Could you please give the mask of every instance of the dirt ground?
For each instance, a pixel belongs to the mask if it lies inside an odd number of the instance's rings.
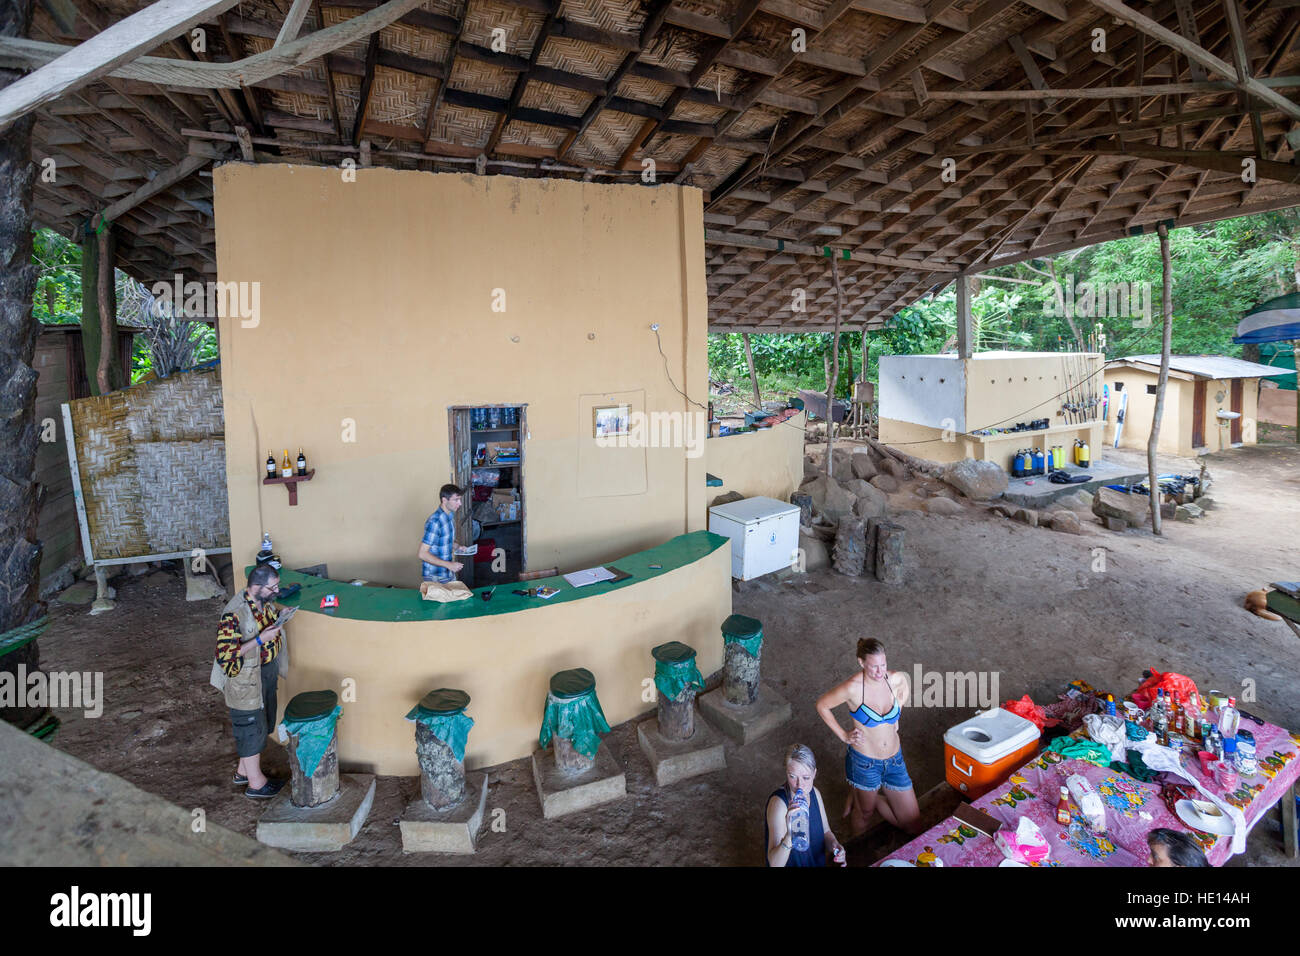
[[[896,520],[907,529],[906,584],[899,588],[825,571],[747,586],[733,595],[734,610],[764,621],[763,677],[794,705],[794,719],[779,731],[740,750],[729,744],[727,769],[658,790],[630,723],[616,727],[609,739],[627,769],[628,798],[551,822],[542,819],[527,759],[490,769],[489,819],[474,857],[403,856],[397,820],[419,789],[415,778],[381,777],[369,820],[354,843],[340,853],[301,856],[326,865],[761,865],[762,806],[783,780],[780,755],[791,742],[809,743],[821,764],[816,783],[826,798],[834,830],[844,798],[843,751],[812,708],[818,693],[854,671],[853,647],[861,635],[884,640],[892,669],[997,672],[999,701],[1027,693],[1040,703],[1051,701],[1073,677],[1122,693],[1136,686],[1145,667],[1187,673],[1202,687],[1241,693],[1244,681],[1254,681],[1258,700],[1247,708],[1284,727],[1300,727],[1300,693],[1295,689],[1300,642],[1283,624],[1265,621],[1241,609],[1243,594],[1275,580],[1300,579],[1294,543],[1300,530],[1300,447],[1278,443],[1226,451],[1210,458],[1217,507],[1197,523],[1166,521],[1162,539],[1145,531],[1107,532],[1088,517],[1081,537],[1025,526],[968,503],[965,514],[946,518],[900,509]],[[248,800],[229,783],[236,759],[225,707],[207,681],[219,601],[186,603],[179,569],[159,586],[146,577],[118,579],[119,605],[113,613],[90,618],[84,606],[52,605],[52,625],[39,643],[46,669],[104,671],[106,704],[101,720],[66,711],[53,745],[188,809],[203,807],[210,820],[251,836],[263,803]],[[973,712],[969,708],[909,708],[901,723],[905,756],[919,794],[942,782],[942,732]],[[1295,865],[1282,856],[1276,813],[1256,826],[1247,855],[1231,864]],[[286,751],[271,743],[264,759],[272,774],[287,775]],[[1193,473],[1196,463],[1169,460],[1161,469]],[[850,863],[870,863],[872,852],[850,846]],[[1105,571],[1094,570],[1097,548],[1105,549]],[[900,492],[895,508],[917,500]]]

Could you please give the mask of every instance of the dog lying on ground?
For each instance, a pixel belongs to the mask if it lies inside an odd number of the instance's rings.
[[[1244,605],[1245,609],[1258,616],[1267,620],[1278,621],[1283,620],[1279,615],[1267,610],[1266,592],[1263,588],[1248,593],[1245,598]]]

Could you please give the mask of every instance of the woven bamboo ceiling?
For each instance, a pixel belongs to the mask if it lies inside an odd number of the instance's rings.
[[[215,274],[210,167],[211,161],[338,163],[641,183],[649,158],[657,181],[692,184],[705,191],[710,329],[817,331],[829,328],[836,313],[826,246],[838,257],[849,327],[878,326],[905,305],[957,276],[1172,224],[1186,225],[1300,204],[1300,174],[1288,136],[1297,126],[1299,0],[1161,0],[1126,7],[1121,0],[546,0],[406,0],[400,16],[379,0],[234,0],[203,27],[203,50],[185,34],[39,107],[35,132],[36,160],[55,159],[57,178],[36,184],[37,221],[75,237],[99,213],[116,222],[122,267],[144,281]],[[85,40],[148,5],[147,0],[39,0],[28,41],[0,40],[0,64],[34,69],[67,45]],[[195,80],[216,64],[275,56],[284,49],[302,62],[240,73],[246,85]],[[312,38],[361,17],[380,26],[310,58]]]

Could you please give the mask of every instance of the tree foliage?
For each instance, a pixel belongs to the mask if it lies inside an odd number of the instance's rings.
[[[119,269],[115,274],[118,324],[145,328],[145,333],[136,336],[131,372],[131,383],[217,358],[218,350],[215,333],[201,322],[189,321],[167,314],[159,315],[154,307],[155,299],[146,287]],[[82,317],[82,250],[80,245],[50,229],[38,228],[33,233],[33,260],[38,269],[32,315],[43,324],[80,324]]]
[[[1159,351],[1162,284],[1159,239],[1154,234],[1127,238],[992,270],[975,280],[977,289],[972,296],[973,348],[1049,351],[1072,347],[1077,338],[1096,334],[1109,358]],[[1231,341],[1242,314],[1260,301],[1300,290],[1297,253],[1300,242],[1300,210],[1285,210],[1173,230],[1170,235],[1173,276],[1173,353],[1178,354],[1218,354],[1240,357],[1242,349]],[[880,355],[936,352],[955,346],[955,287],[950,286],[905,308],[868,336],[867,379],[877,380]],[[824,357],[830,346],[829,334],[751,334],[756,369],[760,376],[796,380],[805,388],[825,389]],[[709,358],[712,376],[739,383],[748,377],[740,334],[710,335]],[[1090,314],[1063,314],[1062,301],[1069,291],[1089,288],[1102,290]],[[1122,315],[1111,314],[1107,295],[1132,293]],[[843,333],[840,347],[851,340],[856,354],[861,331]],[[848,379],[842,374],[836,394],[848,395]],[[1085,304],[1076,296],[1074,307]]]

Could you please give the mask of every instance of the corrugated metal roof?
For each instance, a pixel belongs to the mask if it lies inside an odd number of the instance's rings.
[[[1170,363],[1171,369],[1210,379],[1223,379],[1269,377],[1295,374],[1293,370],[1264,365],[1230,357],[1204,355],[1200,356],[1172,355]],[[1125,357],[1119,361],[1149,365],[1158,369],[1161,363],[1161,356],[1156,354]]]

